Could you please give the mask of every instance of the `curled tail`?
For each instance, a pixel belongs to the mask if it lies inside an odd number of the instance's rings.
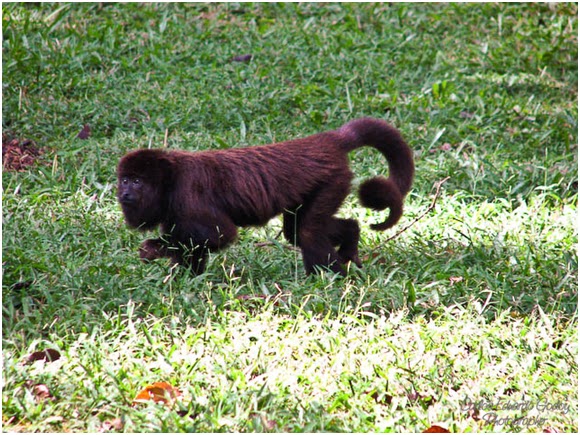
[[[384,222],[370,225],[372,229],[379,231],[385,230],[395,225],[402,215],[403,211],[403,201],[411,187],[414,175],[414,165],[412,151],[400,135],[399,131],[382,120],[370,118],[362,118],[349,122],[337,131],[345,138],[345,146],[348,151],[365,146],[372,146],[383,154],[387,160],[389,169],[389,177],[377,176],[363,182],[359,189],[359,200],[363,206],[376,210],[390,209],[389,216]]]

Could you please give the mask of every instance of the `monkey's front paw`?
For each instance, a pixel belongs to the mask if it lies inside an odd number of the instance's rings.
[[[141,245],[139,249],[139,254],[142,261],[146,262],[154,260],[160,258],[164,256],[163,254],[164,248],[157,240],[145,240]]]

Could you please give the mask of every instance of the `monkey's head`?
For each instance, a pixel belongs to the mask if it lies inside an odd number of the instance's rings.
[[[172,173],[170,160],[164,150],[146,149],[129,152],[120,160],[117,170],[118,183],[117,188],[117,196],[127,223],[131,227],[144,230],[153,228],[160,224],[166,216],[167,212],[168,199]]]

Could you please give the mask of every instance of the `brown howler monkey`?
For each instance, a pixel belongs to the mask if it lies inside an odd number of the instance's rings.
[[[378,119],[362,118],[348,123],[336,130],[275,144],[237,149],[192,152],[155,149],[141,149],[129,153],[120,160],[118,167],[118,198],[128,225],[145,231],[161,225],[162,238],[146,240],[140,247],[140,256],[144,261],[167,256],[175,262],[189,265],[194,273],[203,273],[208,252],[223,249],[235,240],[238,227],[263,225],[276,215],[283,213],[283,233],[286,239],[301,248],[306,272],[311,274],[318,265],[344,275],[343,265],[350,261],[361,267],[358,255],[359,227],[357,220],[334,217],[350,190],[352,177],[347,157],[350,151],[366,145],[374,147],[384,155],[388,162],[389,177],[376,176],[362,183],[359,190],[361,205],[376,210],[391,209],[385,222],[371,225],[374,230],[384,230],[394,225],[402,215],[404,198],[411,188],[414,172],[412,151],[395,128]]]

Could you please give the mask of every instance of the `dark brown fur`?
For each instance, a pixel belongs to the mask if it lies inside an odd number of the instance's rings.
[[[412,152],[397,130],[380,119],[363,118],[348,123],[339,129],[299,139],[269,145],[227,150],[193,152],[146,149],[133,151],[123,157],[118,166],[118,198],[129,226],[146,230],[161,226],[162,238],[146,240],[140,248],[142,260],[169,257],[175,262],[188,264],[196,274],[204,270],[208,252],[222,249],[235,240],[238,227],[263,225],[276,215],[283,214],[283,232],[286,239],[301,248],[306,271],[311,274],[317,266],[325,266],[338,273],[344,274],[343,265],[350,261],[362,266],[358,255],[359,226],[356,220],[338,218],[334,216],[349,192],[353,175],[349,168],[347,153],[366,144],[379,150],[388,160],[389,177],[374,177],[364,182],[359,189],[359,197],[364,206],[377,210],[390,209],[388,220],[371,226],[374,230],[384,230],[394,225],[402,215],[404,198],[411,188],[414,172]]]

